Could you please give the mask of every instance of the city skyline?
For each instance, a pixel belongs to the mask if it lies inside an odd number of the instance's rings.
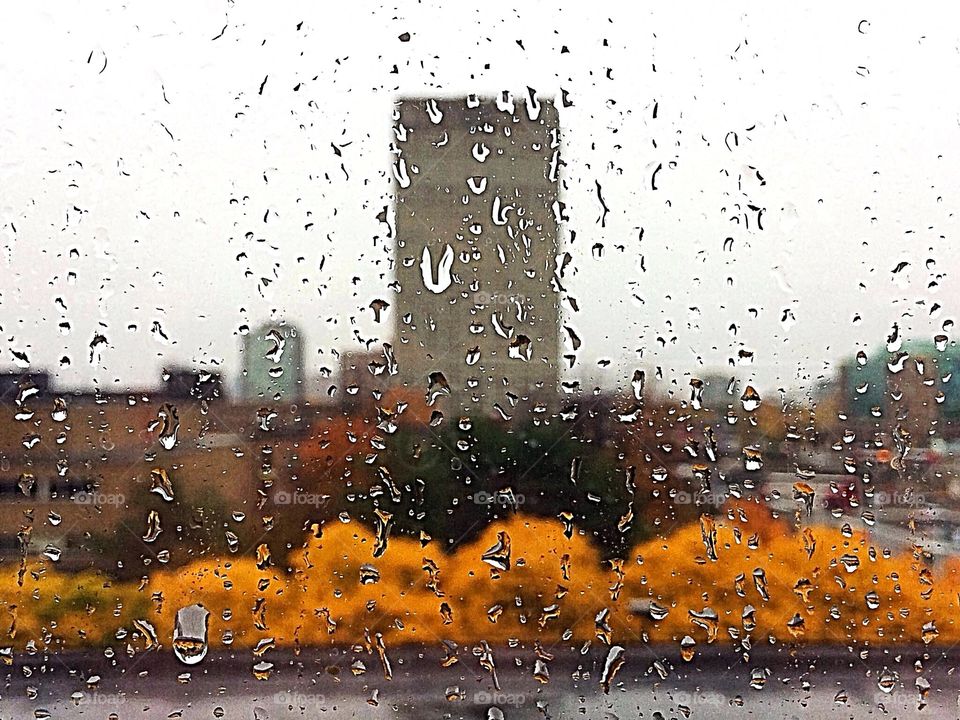
[[[484,5],[435,0],[391,2],[58,3],[7,3],[0,66],[8,101],[0,105],[0,599],[5,615],[3,707],[11,717],[181,717],[640,717],[956,717],[960,685],[960,359],[960,97],[943,80],[960,71],[960,6],[594,3],[560,0]]]
[[[436,8],[410,9],[404,17],[372,10],[365,43],[291,10],[236,8],[229,14],[184,6],[182,29],[147,8],[114,14],[66,4],[60,13],[17,7],[24,23],[64,30],[64,41],[44,57],[14,37],[3,60],[15,92],[30,98],[7,106],[0,116],[10,154],[0,170],[8,191],[0,216],[0,262],[9,281],[0,298],[1,364],[8,369],[18,352],[69,387],[152,385],[162,364],[215,365],[229,377],[238,371],[239,327],[282,317],[300,323],[311,342],[304,352],[309,373],[333,364],[338,354],[391,341],[389,310],[378,324],[369,304],[394,299],[392,289],[390,117],[397,96],[495,96],[505,88],[521,103],[530,93],[559,100],[566,214],[560,245],[571,256],[560,317],[582,340],[575,367],[563,373],[606,388],[627,382],[636,367],[660,367],[680,385],[749,351],[754,363],[743,369],[758,386],[808,389],[854,352],[881,344],[895,322],[909,336],[930,339],[952,318],[960,251],[953,205],[960,183],[951,147],[960,106],[949,94],[935,92],[924,68],[957,66],[950,42],[922,12],[906,20],[876,8],[866,25],[854,9],[841,9],[827,29],[811,11],[739,16],[718,12],[702,27],[691,27],[680,10],[651,10],[658,31],[639,62],[630,49],[647,17],[635,10],[617,11],[615,22],[591,24],[574,9],[553,14],[558,30],[577,30],[578,43],[564,43],[520,13],[470,21],[442,36],[415,33]],[[105,45],[72,22],[88,15],[99,26],[144,34],[144,43]],[[802,38],[825,32],[823,52],[812,58]],[[479,45],[483,60],[462,57],[461,49]],[[172,60],[188,50],[197,61],[187,66]],[[596,50],[602,68],[580,60]],[[92,364],[89,344],[102,337]],[[504,32],[481,32],[498,21]],[[227,132],[211,133],[214,118]],[[432,57],[423,67],[409,59]]]

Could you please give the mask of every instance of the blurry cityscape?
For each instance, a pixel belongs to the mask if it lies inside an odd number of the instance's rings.
[[[588,3],[85,3],[10,3],[0,65],[9,100],[0,109],[0,333],[0,720],[409,718],[446,720],[960,718],[960,226],[960,98],[937,82],[960,68],[960,12],[949,5],[764,5]]]
[[[295,322],[272,322],[247,331],[241,349],[242,371],[234,384],[212,368],[170,367],[163,371],[161,389],[83,392],[60,386],[40,368],[0,374],[0,554],[5,562],[41,554],[69,570],[91,567],[120,576],[140,577],[148,565],[181,565],[208,554],[250,551],[265,542],[278,551],[296,546],[306,529],[349,517],[370,523],[389,515],[395,532],[452,546],[477,535],[487,522],[520,510],[582,528],[611,553],[706,512],[717,512],[728,499],[757,499],[785,518],[806,516],[841,527],[854,524],[891,549],[919,547],[931,561],[960,549],[960,381],[955,380],[960,351],[945,335],[921,342],[900,337],[897,329],[871,352],[851,354],[830,379],[794,397],[745,384],[738,375],[719,371],[691,378],[681,394],[661,390],[656,367],[637,367],[618,389],[589,389],[561,378],[575,363],[580,339],[561,322],[560,294],[568,261],[557,242],[564,211],[558,194],[559,140],[556,109],[549,100],[461,100],[408,99],[398,102],[394,128],[396,294],[370,304],[391,341],[340,354],[340,365],[317,374],[305,364],[305,335]]]

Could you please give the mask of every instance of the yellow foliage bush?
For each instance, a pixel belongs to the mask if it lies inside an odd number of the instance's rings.
[[[689,612],[710,608],[717,614],[719,637],[750,634],[757,643],[771,637],[781,640],[844,644],[859,640],[884,645],[934,639],[923,634],[923,626],[933,620],[941,640],[960,636],[952,617],[958,603],[952,588],[958,574],[956,565],[944,565],[935,574],[922,562],[906,552],[885,558],[883,549],[871,544],[865,534],[853,532],[847,537],[837,528],[825,526],[809,527],[809,537],[816,542],[810,554],[801,534],[783,524],[780,532],[761,534],[755,543],[749,540],[755,529],[751,521],[717,520],[717,561],[708,560],[700,526],[683,527],[667,539],[647,541],[634,550],[626,583],[626,597],[653,600],[670,611],[662,621],[631,617],[618,607],[618,629],[626,635],[644,633],[653,641],[677,642],[688,633],[700,643],[708,641],[706,630],[694,624]],[[755,629],[749,633],[744,629],[744,612],[748,605],[755,608]],[[767,598],[762,597],[754,573],[762,569]],[[766,512],[760,507],[744,510],[745,517]],[[797,615],[802,624],[794,623],[793,633],[788,625]]]
[[[427,587],[428,573],[423,569],[424,557],[442,563],[442,554],[430,549],[422,549],[419,542],[404,537],[392,537],[382,557],[374,558],[375,537],[367,528],[357,523],[326,526],[320,538],[309,537],[303,548],[291,554],[290,593],[297,620],[301,625],[299,637],[303,644],[352,643],[363,641],[365,632],[382,634],[385,640],[405,642],[434,642],[444,624],[439,609],[442,601]],[[362,583],[364,576],[371,582]]]
[[[146,614],[149,605],[148,598],[130,591],[129,585],[115,582],[96,572],[65,573],[49,570],[47,562],[35,562],[28,567],[21,585],[18,581],[18,565],[10,565],[0,568],[4,582],[0,582],[0,606],[6,610],[6,620],[0,626],[0,638],[4,638],[12,645],[23,646],[32,641],[40,648],[55,650],[66,648],[107,645],[116,642],[116,636],[137,617]]]
[[[539,637],[552,643],[560,639],[565,630],[570,629],[579,637],[591,637],[595,612],[603,607],[597,602],[607,592],[608,578],[601,566],[599,553],[589,540],[575,531],[569,539],[565,534],[563,524],[553,520],[516,515],[507,520],[491,524],[472,542],[457,548],[455,554],[447,559],[442,587],[457,608],[458,624],[447,634],[454,639],[464,641],[484,640],[502,642],[513,638],[524,640]],[[500,532],[510,539],[511,567],[507,572],[498,572],[482,558],[486,551],[498,543]],[[490,608],[501,608],[499,614]]]
[[[210,645],[250,648],[271,637],[278,646],[371,643],[379,633],[388,645],[408,643],[540,641],[546,647],[591,641],[677,643],[688,634],[700,645],[750,637],[754,644],[773,638],[785,642],[893,644],[960,641],[955,618],[960,559],[951,557],[932,568],[912,553],[886,554],[864,534],[825,526],[798,529],[772,518],[764,507],[748,504],[726,508],[712,518],[640,544],[622,558],[602,561],[597,548],[575,529],[568,538],[561,522],[518,515],[490,525],[474,540],[446,554],[436,545],[393,536],[381,557],[374,557],[375,535],[358,523],[333,523],[273,565],[244,556],[198,560],[182,568],[156,570],[142,583],[113,583],[101,574],[56,572],[45,561],[34,564],[19,587],[16,566],[4,567],[0,598],[9,620],[0,624],[7,645],[54,649],[109,645],[144,649],[147,639],[134,620],[149,622],[163,647],[169,647],[177,609],[198,602],[210,611]],[[509,570],[498,570],[483,555],[509,539]],[[651,602],[668,611],[665,618],[649,611]],[[715,560],[706,545],[714,533]]]

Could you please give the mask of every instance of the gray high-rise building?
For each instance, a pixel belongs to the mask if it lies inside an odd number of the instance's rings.
[[[247,402],[297,402],[303,397],[305,388],[303,346],[301,333],[295,326],[284,322],[263,324],[247,333],[243,338],[242,359],[243,370],[240,379],[240,397]]]
[[[505,415],[532,399],[548,399],[557,393],[559,371],[559,307],[554,275],[558,246],[558,215],[559,132],[556,106],[549,100],[480,99],[472,97],[457,100],[405,99],[398,102],[395,115],[396,275],[400,287],[394,315],[396,326],[394,346],[399,378],[409,387],[434,397],[449,387],[450,398],[441,402],[456,412],[492,412],[498,405]]]

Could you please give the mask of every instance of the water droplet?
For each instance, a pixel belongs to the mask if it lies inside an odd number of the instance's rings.
[[[435,371],[430,373],[428,377],[428,387],[426,393],[426,401],[428,406],[432,406],[440,396],[447,396],[451,394],[449,383],[443,373],[439,371]]]
[[[381,557],[387,548],[389,536],[392,526],[393,515],[377,507],[374,513],[376,535],[373,553],[374,558]]]
[[[150,477],[151,485],[150,492],[157,494],[166,502],[172,502],[174,498],[174,492],[172,482],[169,477],[167,471],[163,468],[158,467],[151,470]]]
[[[369,306],[374,314],[374,322],[381,322],[382,313],[391,305],[386,301],[378,298],[371,301]]]
[[[756,610],[753,606],[748,604],[743,608],[741,620],[744,630],[749,633],[755,629],[756,625]]]
[[[434,280],[433,262],[430,247],[426,246],[423,249],[420,266],[422,278],[425,287],[434,294],[441,294],[453,284],[452,269],[455,257],[454,249],[447,243],[440,258],[436,275],[436,280]]]
[[[762,568],[756,568],[753,572],[754,583],[757,591],[763,600],[768,601],[770,598],[767,589],[767,581],[765,573]]]
[[[532,356],[532,341],[526,336],[519,333],[510,343],[508,349],[508,356],[512,359],[518,359],[526,362],[530,360]]]
[[[165,450],[172,450],[177,442],[177,434],[180,426],[178,414],[176,407],[170,404],[165,403],[158,412],[158,419],[155,425],[160,426],[158,440]]]
[[[748,446],[743,448],[744,467],[746,471],[753,472],[760,471],[763,467],[763,459],[761,451],[756,446]]]
[[[812,514],[815,495],[815,491],[813,487],[805,482],[799,481],[793,484],[793,498],[798,501],[802,501],[808,517]]]
[[[488,564],[494,569],[490,572],[494,574],[497,572],[507,572],[510,568],[511,554],[510,539],[508,534],[503,531],[497,532],[497,543],[486,551],[482,556],[482,560]]]
[[[792,637],[797,638],[801,638],[805,632],[805,622],[800,613],[795,613],[793,617],[787,622],[787,628]]]
[[[706,631],[708,643],[713,643],[717,638],[719,630],[719,618],[717,612],[712,608],[706,607],[699,611],[689,610],[688,614],[692,623]]]
[[[838,559],[848,573],[853,573],[859,568],[860,562],[858,557],[847,552]]]
[[[160,516],[156,510],[150,510],[148,514],[146,531],[142,538],[144,542],[151,543],[155,541],[162,532]]]
[[[625,662],[625,649],[619,645],[615,645],[610,648],[605,661],[600,681],[601,686],[605,694],[609,694],[610,687],[615,677]]]
[[[715,561],[717,560],[716,543],[716,528],[714,520],[710,515],[703,513],[700,517],[701,536],[709,559]]]
[[[691,389],[691,405],[694,410],[701,410],[703,406],[703,393],[704,385],[703,381],[697,378],[691,378],[689,382]]]
[[[67,408],[66,401],[60,397],[54,398],[54,407],[51,413],[52,419],[56,422],[64,422],[67,418]]]
[[[43,555],[49,559],[54,562],[58,562],[60,560],[62,552],[59,548],[51,544],[47,544],[42,552]]]
[[[182,608],[177,612],[173,637],[173,647],[174,653],[178,660],[187,665],[195,665],[202,661],[208,651],[207,635],[208,631],[209,612],[201,604],[194,604]]]
[[[751,672],[750,687],[755,690],[761,690],[764,688],[769,672],[766,668],[754,668]]]
[[[748,385],[741,397],[742,405],[745,411],[752,412],[758,409],[761,403],[761,397],[753,387],[752,385]]]
[[[379,582],[380,578],[380,572],[376,567],[370,564],[363,564],[360,568],[360,583],[365,585],[368,584],[373,584]]]
[[[886,668],[883,669],[878,678],[878,688],[883,692],[887,694],[891,693],[899,682],[899,674]]]
[[[272,555],[269,546],[265,543],[260,543],[256,549],[256,564],[258,569],[263,570],[273,564]]]

